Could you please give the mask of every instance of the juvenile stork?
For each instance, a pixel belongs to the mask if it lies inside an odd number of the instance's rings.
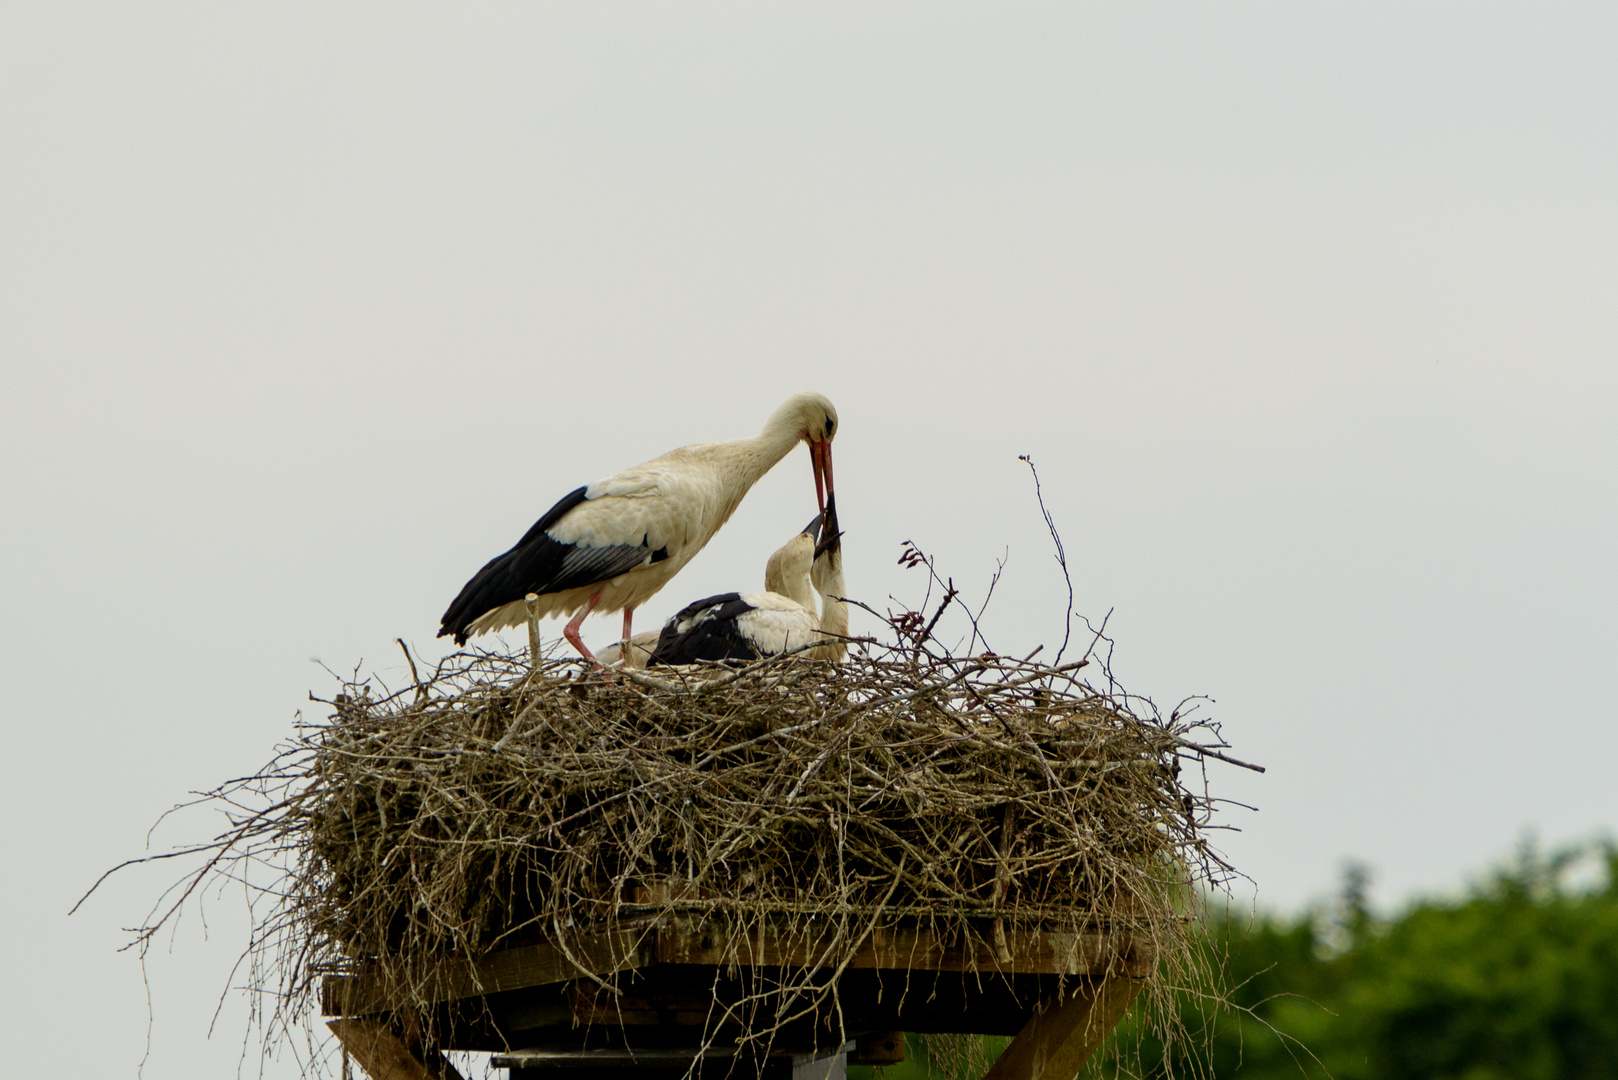
[[[647,665],[692,663],[698,661],[745,660],[784,653],[820,639],[822,634],[847,635],[847,613],[841,599],[843,593],[839,536],[836,527],[834,499],[828,499],[827,510],[768,559],[764,592],[719,594],[688,605],[666,623]],[[840,660],[847,648],[838,640],[807,651],[814,658]],[[814,593],[819,592],[825,602],[825,612],[817,615]]]
[[[665,624],[647,665],[651,666],[709,661],[748,659],[784,652],[812,641],[819,625],[811,576],[817,541],[821,531],[822,515],[817,514],[807,527],[770,556],[766,566],[764,592],[719,594],[699,600],[682,609]]]
[[[443,615],[438,636],[450,635],[461,645],[472,635],[523,624],[528,617],[524,598],[536,594],[540,616],[569,615],[563,636],[585,657],[594,659],[579,634],[580,623],[593,611],[623,611],[622,640],[630,641],[633,610],[659,590],[698,553],[732,514],[752,485],[801,441],[808,444],[819,507],[833,495],[831,444],[837,429],[837,413],[829,400],[813,392],[792,396],[771,415],[759,437],[686,446],[568,493],[543,515],[511,549],[489,561],[466,584]]]

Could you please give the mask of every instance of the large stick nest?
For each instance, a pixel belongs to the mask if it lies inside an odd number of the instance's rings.
[[[515,936],[604,928],[649,884],[681,879],[679,907],[706,909],[744,921],[780,914],[855,914],[865,917],[998,918],[1078,930],[1126,917],[1134,929],[1165,932],[1180,921],[1172,898],[1198,845],[1194,798],[1177,783],[1182,736],[1123,711],[1066,672],[990,657],[925,666],[864,654],[841,666],[790,659],[701,693],[591,677],[573,660],[546,661],[530,676],[499,656],[464,656],[421,690],[379,701],[345,694],[330,723],[309,731],[313,771],[295,812],[308,851],[298,881],[310,904],[309,929],[351,957],[420,956],[487,949]]]
[[[298,782],[278,821],[297,854],[285,915],[302,954],[299,973],[363,966],[394,981],[405,999],[427,960],[538,940],[561,944],[651,914],[699,914],[723,920],[737,937],[831,919],[850,948],[875,927],[907,923],[982,935],[990,924],[1082,933],[1125,930],[1155,952],[1172,978],[1187,962],[1187,898],[1195,879],[1214,868],[1200,833],[1207,800],[1180,782],[1182,759],[1203,754],[1187,722],[1138,716],[1129,700],[1098,692],[1081,680],[1079,663],[1057,668],[995,656],[954,657],[919,648],[860,648],[840,666],[790,657],[737,673],[609,679],[575,660],[460,653],[415,687],[378,697],[370,684],[349,684],[326,721],[302,729]]]
[[[910,925],[986,939],[995,927],[1086,933],[1124,931],[1158,958],[1150,984],[1167,1018],[1165,989],[1194,982],[1204,964],[1190,926],[1198,886],[1225,872],[1205,842],[1211,808],[1198,765],[1224,745],[1201,720],[1158,716],[1148,701],[1091,687],[1080,662],[1054,667],[987,653],[959,657],[931,645],[914,617],[888,622],[898,644],[862,643],[840,665],[791,656],[736,670],[610,676],[578,659],[460,652],[400,691],[356,677],[329,701],[330,716],[303,724],[269,769],[206,795],[230,808],[232,827],[202,851],[207,862],[181,882],[139,936],[143,946],[201,884],[222,878],[247,881],[273,904],[256,919],[249,983],[267,994],[272,1029],[302,1026],[325,973],[361,970],[390,984],[405,1009],[435,961],[539,941],[567,947],[589,933],[695,914],[738,936],[833,928],[825,964],[835,966],[876,928]],[[821,969],[778,991],[796,996],[836,994]]]

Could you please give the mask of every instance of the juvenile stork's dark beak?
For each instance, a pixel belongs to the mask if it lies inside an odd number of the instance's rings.
[[[813,539],[818,541],[820,537],[825,514],[817,514],[801,532],[807,534]]]
[[[840,547],[840,532],[836,514],[835,501],[834,496],[829,498],[824,512],[819,518],[821,533],[814,554],[817,559],[823,554],[829,551],[837,551]]]

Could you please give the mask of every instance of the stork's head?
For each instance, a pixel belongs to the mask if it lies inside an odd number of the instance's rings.
[[[789,430],[808,445],[811,456],[819,509],[823,512],[834,489],[831,453],[831,443],[838,429],[838,420],[835,408],[827,398],[818,393],[804,392],[793,396],[773,414],[765,431]]]
[[[817,542],[821,533],[822,515],[817,514],[804,529],[769,557],[765,571],[765,590],[789,597],[813,609],[813,596],[811,589],[811,568],[815,558]]]

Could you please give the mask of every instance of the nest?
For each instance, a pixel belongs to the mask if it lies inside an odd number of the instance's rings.
[[[600,932],[695,918],[732,940],[805,933],[825,945],[816,967],[785,973],[761,995],[820,1007],[838,992],[834,973],[871,934],[905,926],[995,944],[1016,928],[1073,934],[1127,932],[1153,959],[1147,999],[1161,1035],[1175,1024],[1171,989],[1204,982],[1209,965],[1193,923],[1199,887],[1229,871],[1205,842],[1212,805],[1199,766],[1225,746],[1208,723],[1178,713],[1162,718],[1148,701],[1085,682],[1085,661],[1049,666],[990,653],[956,656],[927,641],[932,626],[908,615],[888,622],[892,643],[861,642],[839,665],[800,656],[658,677],[603,671],[573,658],[462,651],[399,691],[359,677],[346,681],[323,720],[305,722],[268,768],[204,795],[231,815],[231,827],[214,841],[181,853],[204,856],[138,931],[141,948],[208,881],[246,882],[270,907],[256,911],[248,980],[272,1031],[307,1027],[324,975],[356,972],[387,985],[394,1009],[430,1026],[434,964],[534,942],[567,949]],[[780,1008],[758,1010],[739,1038],[769,1040]]]
[[[270,994],[278,1020],[307,1014],[323,974],[359,971],[388,982],[401,1011],[431,998],[422,981],[434,962],[538,941],[567,947],[587,934],[674,917],[702,917],[741,941],[763,931],[792,935],[812,924],[828,946],[822,966],[772,994],[835,995],[835,982],[819,977],[877,929],[914,925],[990,941],[1017,926],[1072,933],[1126,930],[1157,958],[1150,986],[1180,985],[1199,963],[1188,916],[1197,883],[1223,871],[1203,839],[1210,799],[1181,781],[1182,763],[1219,752],[1193,739],[1200,722],[1158,717],[1138,700],[1097,690],[1081,679],[1083,662],[1051,667],[987,653],[961,658],[918,646],[916,626],[896,625],[901,645],[859,645],[841,665],[789,656],[734,670],[610,678],[576,659],[459,652],[400,692],[352,679],[264,773],[209,794],[236,807],[233,825],[148,934],[208,875],[252,876],[248,866],[280,865],[280,879],[260,885],[275,903],[254,934],[252,982]]]

